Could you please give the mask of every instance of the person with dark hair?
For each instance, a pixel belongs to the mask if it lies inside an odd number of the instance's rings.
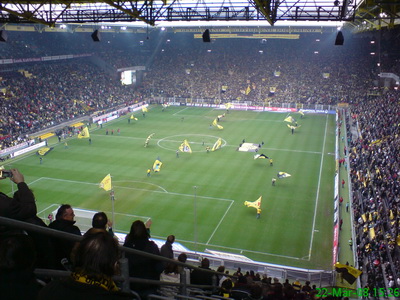
[[[273,297],[273,299],[283,299],[283,287],[282,283],[280,283],[279,279],[275,277],[274,279],[273,277],[273,282],[271,286],[272,293]]]
[[[223,274],[224,275],[217,275],[217,282],[218,286],[222,287],[221,286],[222,282],[227,278],[225,275],[225,266],[221,265],[217,268],[217,270],[216,271]]]
[[[160,275],[164,268],[162,261],[136,254],[126,253],[126,258],[128,259],[129,267],[129,276],[137,278],[155,280],[160,280]],[[161,255],[158,246],[152,241],[150,239],[149,227],[151,223],[147,222],[145,223],[139,220],[137,220],[132,223],[130,230],[125,239],[124,247],[133,248],[133,249],[156,255]],[[156,293],[158,286],[149,284],[137,283],[131,282],[131,289],[138,293],[142,298],[146,299],[149,294]]]
[[[168,262],[164,270],[161,274],[160,277],[160,281],[171,283],[180,283],[180,275],[178,265],[173,263],[174,262]],[[159,289],[159,292],[162,296],[166,297],[173,298],[179,293],[179,288],[178,286],[166,285],[161,285]]]
[[[67,204],[62,204],[59,208],[56,214],[55,221],[49,224],[49,228],[81,236],[81,232],[78,227],[74,225],[75,221],[74,219],[75,215],[71,205]],[[69,240],[53,238],[52,240],[55,253],[55,269],[65,270],[69,265],[71,261],[70,256],[73,248],[76,243]],[[64,260],[66,257],[67,261]]]
[[[181,274],[183,273],[185,279],[184,279],[186,284],[190,284],[190,275],[191,273],[189,268],[182,266],[178,266],[179,270],[180,275]],[[187,259],[187,254],[183,252],[179,254],[177,259],[179,262],[186,263]]]
[[[95,228],[107,230],[108,229],[109,234],[114,237],[114,233],[112,229],[112,223],[110,219],[109,221],[107,215],[103,212],[99,212],[95,214],[92,219],[92,227]]]
[[[36,250],[32,238],[25,234],[16,233],[5,236],[0,240],[0,299],[11,299],[15,300],[36,299],[37,296],[42,286],[37,281],[33,272],[36,255]]]
[[[289,300],[293,299],[296,293],[296,292],[292,284],[290,284],[289,279],[285,279],[285,282],[283,284],[283,294],[284,298]]]
[[[160,253],[163,256],[167,258],[173,259],[174,258],[173,249],[172,243],[173,244],[175,240],[175,236],[173,235],[169,235],[164,245],[161,246]]]
[[[105,231],[101,229],[92,228],[86,233],[81,241],[74,250],[73,257],[73,266],[71,276],[66,278],[54,280],[48,284],[40,291],[38,300],[46,299],[72,299],[76,300],[99,299],[131,299],[135,298],[131,294],[123,293],[119,289],[111,277],[119,273],[119,266],[118,261],[120,257],[118,246],[118,242]]]
[[[231,292],[234,285],[232,279],[228,277],[221,282],[220,287],[220,296],[222,296],[226,298],[230,298],[231,296]]]
[[[200,265],[199,269],[195,269],[191,272],[191,284],[206,285],[212,285],[213,283],[213,274],[209,272],[205,272],[201,270],[200,269],[211,270],[210,266],[209,268],[210,263],[208,258],[203,258]]]

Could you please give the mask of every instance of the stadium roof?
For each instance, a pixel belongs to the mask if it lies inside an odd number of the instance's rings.
[[[400,0],[247,0],[164,0],[158,1],[154,0],[134,1],[66,1],[17,1],[1,2],[0,7],[0,23],[38,23],[53,27],[60,23],[90,23],[99,24],[103,23],[128,22],[132,24],[141,24],[158,25],[162,22],[186,21],[197,26],[196,21],[229,21],[262,22],[268,25],[287,25],[281,22],[291,21],[303,26],[305,21],[319,22],[320,26],[331,21],[334,27],[339,22],[346,22],[356,26],[362,26],[368,29],[378,29],[382,26],[394,27],[400,20]]]

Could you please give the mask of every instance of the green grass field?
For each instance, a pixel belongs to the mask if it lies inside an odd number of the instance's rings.
[[[283,119],[288,115],[262,112],[231,111],[220,123],[225,129],[209,128],[212,121],[224,111],[200,108],[168,107],[163,113],[160,107],[152,107],[143,119],[141,112],[136,113],[138,120],[129,124],[126,117],[104,125],[102,129],[91,128],[92,145],[85,139],[72,139],[68,141],[68,150],[54,138],[49,141],[54,148],[43,160],[43,164],[39,164],[39,157],[34,154],[8,161],[5,168],[16,167],[25,175],[25,179],[36,195],[39,216],[45,218],[62,203],[69,203],[75,208],[106,212],[111,217],[112,206],[109,193],[99,188],[99,183],[109,172],[112,176],[115,199],[115,231],[127,233],[133,220],[153,218],[152,237],[164,239],[170,234],[174,234],[178,242],[193,250],[202,251],[209,249],[241,254],[258,261],[315,269],[319,268],[330,269],[332,248],[334,156],[335,119],[333,115],[306,115],[303,119],[294,114],[301,126],[293,136]],[[262,159],[253,160],[253,152],[238,152],[237,148],[244,138],[249,143],[265,143],[259,152],[274,158],[274,166],[270,166],[268,160]],[[256,220],[256,209],[244,207],[244,201],[254,201],[262,195],[262,217]],[[193,153],[182,153],[176,158],[176,151],[185,138],[190,142]],[[158,156],[163,163],[162,170],[147,177],[146,173]],[[212,146],[220,136],[223,141],[223,147],[217,151],[206,153],[205,146]],[[291,177],[277,180],[276,186],[271,186],[271,180],[280,171],[291,173]],[[6,192],[11,192],[11,186],[3,180],[1,189]],[[144,143],[150,133],[156,133],[146,149]],[[115,130],[114,135],[105,135],[106,128]],[[117,135],[118,127],[122,132]]]

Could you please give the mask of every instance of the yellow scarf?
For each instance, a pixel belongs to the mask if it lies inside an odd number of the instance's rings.
[[[89,276],[85,274],[76,272],[73,272],[71,275],[74,280],[85,284],[97,286],[102,288],[108,291],[115,292],[119,291],[119,289],[111,278],[107,276],[97,277]]]

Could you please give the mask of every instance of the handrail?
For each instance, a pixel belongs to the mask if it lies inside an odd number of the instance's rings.
[[[4,217],[0,217],[0,225],[7,226],[46,235],[52,237],[61,238],[69,241],[80,242],[83,237],[77,235],[56,230],[17,220]],[[134,282],[151,284],[156,285],[171,285],[183,287],[210,288],[215,288],[217,285],[208,286],[210,285],[197,285],[182,283],[171,283],[154,280],[152,280],[129,277],[129,272],[123,272],[122,276],[115,276],[112,278],[123,283],[123,290],[126,291],[130,288],[128,282]],[[226,275],[222,273],[197,267],[158,255],[153,254],[130,248],[119,245],[118,248],[123,253],[128,253],[140,255],[144,257],[159,260],[165,262],[172,262],[175,264],[191,269],[196,269],[216,275]],[[68,271],[64,271],[48,269],[36,269],[34,274],[42,275],[46,275],[58,277],[67,277],[71,273]],[[124,265],[121,265],[121,269],[126,268],[128,263],[126,258],[121,259]]]

